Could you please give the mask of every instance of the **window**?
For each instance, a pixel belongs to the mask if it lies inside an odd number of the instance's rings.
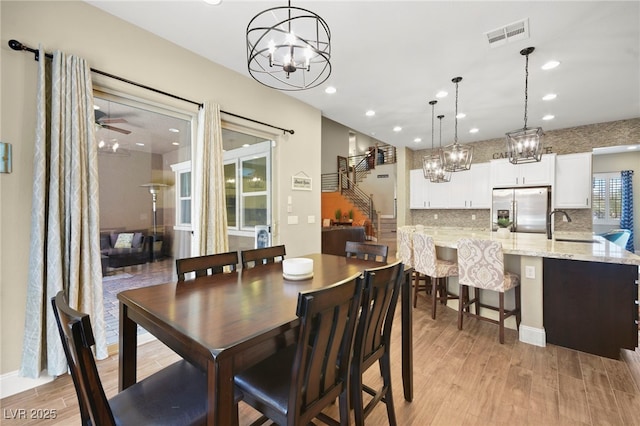
[[[171,169],[175,172],[176,192],[175,217],[175,224],[174,229],[179,230],[191,231],[191,227],[192,219],[191,214],[192,196],[191,161],[187,161],[180,163],[171,165]]]
[[[594,224],[619,225],[621,213],[621,178],[620,173],[596,173],[593,175],[592,188],[592,211]]]

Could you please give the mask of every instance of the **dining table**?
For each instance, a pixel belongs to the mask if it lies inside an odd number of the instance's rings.
[[[366,269],[380,267],[383,263],[326,254],[310,254],[302,257],[313,259],[313,277],[302,280],[284,279],[281,261],[238,271],[210,275],[180,282],[173,282],[123,291],[117,295],[120,306],[119,331],[119,391],[123,390],[137,382],[137,325],[142,327],[182,357],[206,372],[208,383],[208,406],[207,425],[227,425],[233,422],[235,410],[234,389],[234,374],[256,363],[286,346],[295,343],[299,324],[296,309],[299,293],[333,284],[361,273]],[[401,326],[402,378],[405,401],[413,400],[412,345],[411,267],[405,267],[401,295]]]

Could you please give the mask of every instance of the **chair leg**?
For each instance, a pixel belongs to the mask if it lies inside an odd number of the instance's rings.
[[[473,297],[475,301],[475,313],[476,315],[480,315],[480,303],[481,289],[477,287],[473,287]]]
[[[458,320],[458,329],[462,331],[463,325],[463,310],[466,308],[464,307],[465,301],[465,295],[464,297],[466,287],[462,284],[459,284],[459,295],[460,295],[459,299]]]
[[[364,405],[362,387],[362,372],[356,369],[353,369],[351,374],[350,381],[350,398],[351,408],[353,408],[354,412],[355,425],[360,426],[364,425]]]
[[[380,361],[380,365],[383,378],[383,384],[386,388],[386,392],[384,396],[384,401],[386,406],[389,423],[390,426],[395,426],[397,425],[396,421],[395,410],[393,399],[391,379],[390,352],[389,354],[388,347],[386,353],[381,357]]]
[[[504,342],[504,321],[505,317],[504,306],[504,292],[500,292],[499,295],[499,340],[502,345]]]
[[[414,294],[413,307],[416,308],[417,306],[417,302],[419,285],[420,277],[420,273],[416,271],[414,274]]]
[[[438,298],[438,292],[439,280],[441,279],[437,278],[431,277],[432,287],[432,319],[436,319],[436,309]]]
[[[521,322],[521,287],[516,285],[515,290],[515,296],[516,310],[517,308],[516,315],[516,322],[517,328],[519,331],[519,327]]]

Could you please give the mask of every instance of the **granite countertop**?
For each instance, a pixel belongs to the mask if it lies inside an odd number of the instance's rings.
[[[495,231],[476,229],[424,227],[424,232],[433,237],[436,245],[440,247],[456,248],[458,238],[476,238],[500,241],[503,246],[504,253],[514,255],[552,258],[622,264],[640,265],[640,257],[616,245],[601,237],[585,232],[572,233],[568,232],[556,232],[552,240],[548,240],[545,234],[517,233],[512,233],[506,238],[499,237]],[[595,240],[595,243],[557,241],[561,238],[583,240]]]

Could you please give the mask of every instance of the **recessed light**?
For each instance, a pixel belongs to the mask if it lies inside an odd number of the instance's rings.
[[[139,146],[143,146],[146,144],[139,142],[137,142],[136,145]]]
[[[476,133],[480,130],[477,128],[471,128],[469,131],[469,133]]]
[[[179,133],[179,130],[175,128],[170,128],[169,131],[175,133]]]
[[[555,118],[555,116],[550,114],[548,114],[542,117],[542,119],[546,121],[551,120]]]
[[[395,126],[393,129],[394,132],[400,132],[402,129],[403,128],[399,126]]]
[[[628,150],[634,150],[638,148],[638,146],[634,145],[627,147]]]
[[[212,5],[217,5],[221,4],[222,0],[204,0],[205,3]]]
[[[419,138],[415,138],[414,141],[415,143],[419,143],[423,140],[422,139],[418,137]]]
[[[102,148],[106,145],[105,144],[104,140],[102,140],[98,143],[98,147],[101,148]]]
[[[325,93],[329,94],[333,94],[336,93],[336,88],[332,86],[330,86],[325,89]]]
[[[98,110],[101,108],[97,105],[95,105],[93,106],[94,110]]]
[[[179,142],[173,142],[172,145],[177,146],[181,145],[180,144]]]
[[[435,94],[437,95],[434,95],[438,98],[442,98],[447,96],[448,94],[448,92],[442,90]]]
[[[250,144],[243,144],[242,147],[246,147],[245,148],[250,146]]]
[[[555,68],[560,65],[560,62],[556,60],[551,60],[544,64],[541,68],[544,70],[549,70]]]
[[[375,115],[375,111],[371,110],[368,110],[365,114],[365,115],[370,117]]]
[[[542,100],[547,101],[555,99],[557,96],[557,95],[553,93],[550,93],[543,96]]]
[[[467,117],[466,116],[466,114],[464,113],[458,113],[456,117],[457,118],[459,119]]]

